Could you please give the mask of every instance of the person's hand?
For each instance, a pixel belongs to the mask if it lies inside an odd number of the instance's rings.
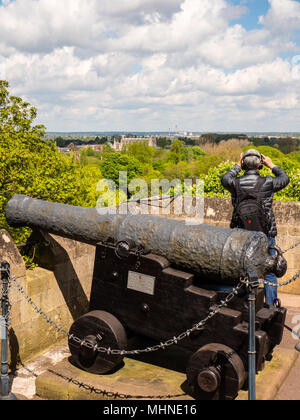
[[[271,158],[270,158],[266,156],[262,155],[263,160],[263,164],[268,168],[272,170],[274,167],[275,166],[272,161]]]
[[[238,164],[241,168],[242,166],[243,155],[245,154],[241,153],[240,158],[240,159]]]

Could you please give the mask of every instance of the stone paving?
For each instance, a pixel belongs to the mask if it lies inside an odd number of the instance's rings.
[[[294,351],[298,353],[297,359],[286,380],[285,380],[275,398],[275,400],[300,400],[300,353],[295,350]],[[294,349],[296,344],[300,342],[300,328],[297,328],[297,325],[300,326],[300,308],[289,308],[286,324],[289,327],[293,330],[294,329],[295,333],[293,334],[286,327],[283,340],[280,346],[281,348]],[[294,338],[296,332],[298,336],[299,334],[299,339]]]

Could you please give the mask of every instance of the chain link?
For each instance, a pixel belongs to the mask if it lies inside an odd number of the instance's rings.
[[[147,400],[160,400],[180,398],[185,396],[188,394],[166,395],[151,396],[133,395],[129,395],[122,393],[108,391],[96,388],[87,384],[78,381],[74,379],[61,374],[50,369],[47,371],[56,376],[61,378],[66,381],[86,390],[93,393],[112,399],[129,400],[129,399],[140,400],[144,399]]]
[[[138,246],[136,250],[135,251],[136,261],[135,268],[137,272],[140,269],[141,265],[140,257],[144,254],[145,254],[145,250],[143,246]]]
[[[260,279],[260,284],[266,285],[272,287],[283,287],[288,285],[292,283],[297,280],[300,276],[300,269],[292,278],[284,282],[280,283],[273,283],[262,279],[261,281]]]
[[[10,308],[11,310],[11,305],[9,299],[9,295],[11,287],[11,283],[9,281],[4,283],[5,282],[1,281],[0,296],[1,305],[2,309],[4,304],[5,305],[7,309],[6,311],[6,315],[1,314],[0,323],[0,325],[7,328],[10,324],[10,319],[11,313]],[[1,271],[3,271],[2,268]]]
[[[297,242],[297,243],[293,245],[289,248],[287,250],[283,251],[283,255],[284,254],[288,252],[293,249],[294,249],[299,246],[300,246],[300,242]]]
[[[242,279],[239,285],[233,289],[230,294],[210,311],[206,318],[179,335],[157,345],[143,349],[129,350],[107,348],[92,344],[83,340],[76,336],[67,332],[53,321],[38,307],[26,293],[23,287],[17,282],[16,278],[9,273],[10,278],[16,286],[19,291],[38,314],[42,316],[44,320],[64,336],[82,346],[92,349],[101,353],[105,353],[109,355],[139,355],[139,354],[155,352],[172,346],[182,341],[190,336],[193,332],[200,331],[204,329],[208,321],[218,314],[222,308],[226,307],[238,294],[240,289],[246,284],[246,279]]]
[[[300,276],[300,269],[292,278],[284,282],[278,283],[274,283],[267,281],[263,279],[260,280],[260,284],[265,285],[276,288],[286,286],[292,283],[297,280]],[[300,246],[300,242],[297,242],[289,248],[282,252],[284,254],[297,247]]]
[[[33,307],[34,311],[41,315],[43,319],[64,336],[68,336],[69,334],[64,329],[60,327],[38,307],[26,293],[24,289],[17,281],[15,277],[10,274],[10,278],[15,283],[13,283],[29,304]]]

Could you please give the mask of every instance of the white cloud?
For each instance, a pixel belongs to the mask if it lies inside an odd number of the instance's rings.
[[[296,0],[269,0],[271,7],[269,11],[266,16],[260,16],[260,22],[272,32],[274,33],[278,31],[281,33],[286,33],[300,28],[300,3]]]
[[[300,129],[298,124],[300,82],[298,61],[292,65],[289,59],[280,58],[281,53],[297,53],[297,46],[292,35],[292,29],[299,27],[300,3],[292,0],[270,0],[270,9],[266,16],[259,18],[263,29],[248,31],[240,25],[230,23],[247,11],[243,6],[232,7],[227,0],[143,0],[120,1],[101,0],[16,0],[0,7],[0,54],[5,60],[5,70],[14,93],[25,97],[39,109],[40,120],[52,130],[167,130],[182,120],[182,128],[194,130],[256,129],[256,125],[270,124],[271,118],[276,117],[275,123],[287,129],[294,117],[294,125],[291,130]],[[284,116],[282,121],[277,120],[281,110]],[[286,27],[290,29],[283,34],[279,31]]]

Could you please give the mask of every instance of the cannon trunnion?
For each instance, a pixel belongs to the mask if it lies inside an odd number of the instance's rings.
[[[91,373],[104,374],[122,365],[123,355],[102,353],[91,349],[96,344],[105,348],[125,350],[127,346],[127,334],[137,333],[159,342],[163,342],[185,331],[206,317],[208,312],[224,298],[229,291],[216,291],[212,285],[205,285],[205,280],[193,273],[187,273],[171,266],[166,258],[152,254],[139,255],[134,248],[128,252],[127,256],[120,256],[114,247],[98,243],[96,250],[96,256],[90,303],[90,312],[74,322],[70,330],[71,334],[91,344],[90,349],[69,338],[69,344],[73,360],[79,367]],[[206,328],[197,331],[178,343],[179,347],[191,354],[186,368],[188,381],[198,399],[234,399],[246,381],[248,366],[248,321],[247,292],[242,290],[238,296],[225,308],[207,323]],[[264,291],[258,289],[256,307],[256,344],[257,350],[256,367],[257,371],[263,370],[265,360],[269,360],[274,347],[281,342],[286,312],[284,308],[264,309]]]

